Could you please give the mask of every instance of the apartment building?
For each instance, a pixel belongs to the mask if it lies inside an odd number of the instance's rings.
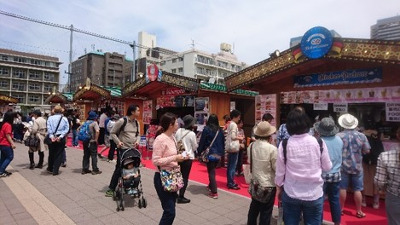
[[[7,95],[19,99],[19,106],[27,108],[42,107],[46,98],[55,90],[58,90],[60,77],[59,66],[61,63],[58,58],[44,55],[34,54],[10,50],[0,48],[0,94]]]
[[[92,83],[100,86],[117,87],[123,87],[126,83],[130,81],[132,70],[132,60],[128,60],[124,55],[117,53],[112,53],[108,52],[104,53],[100,50],[98,50],[86,54],[80,57],[75,61],[71,65],[71,73],[70,77],[71,89],[72,92],[78,90],[79,86],[84,85],[86,78],[90,78]]]
[[[396,16],[392,17],[378,20],[376,24],[371,26],[371,39],[390,40],[400,40],[400,16]]]

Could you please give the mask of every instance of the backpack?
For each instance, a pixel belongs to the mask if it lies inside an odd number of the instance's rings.
[[[92,136],[89,131],[89,126],[95,121],[86,121],[82,126],[79,131],[78,136],[78,140],[83,141],[89,141],[92,137]]]
[[[286,150],[288,139],[283,139],[282,142],[283,152],[284,158],[284,162],[286,165],[287,159],[287,150]],[[322,139],[319,136],[318,138],[316,138],[320,147],[320,151],[322,155],[323,149]]]
[[[183,138],[189,133],[191,132],[189,131],[187,131],[181,138],[178,142],[177,140],[176,146],[179,154],[180,154],[185,151],[185,147],[183,143]]]
[[[368,141],[371,147],[370,152],[370,153],[364,155],[362,159],[365,164],[370,165],[377,165],[377,161],[379,156],[384,150],[384,148],[382,142],[378,137],[368,136],[367,137]]]
[[[124,121],[121,127],[120,128],[120,129],[116,134],[118,138],[119,136],[122,130],[123,132],[127,123],[127,120],[129,120],[125,117],[123,117]],[[136,137],[139,135],[139,125],[136,119],[135,122],[137,128]]]

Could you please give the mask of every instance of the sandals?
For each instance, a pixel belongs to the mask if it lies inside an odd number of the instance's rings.
[[[361,211],[359,211],[356,213],[356,217],[358,218],[362,218],[366,217],[366,214]]]

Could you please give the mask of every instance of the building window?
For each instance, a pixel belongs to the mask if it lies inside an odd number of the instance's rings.
[[[160,64],[162,66],[166,64],[166,62],[165,61],[161,61]]]
[[[18,99],[19,103],[25,103],[25,95],[23,94],[18,94],[12,93],[12,97]]]
[[[45,85],[44,88],[44,92],[51,92],[52,90],[52,86],[50,85]]]
[[[28,90],[31,91],[40,91],[41,87],[41,85],[40,84],[32,83],[28,85],[30,86],[29,87]]]
[[[9,72],[8,68],[0,67],[0,75],[8,75],[9,73]]]
[[[0,88],[9,88],[9,83],[6,81],[0,81]]]
[[[44,80],[47,81],[52,81],[52,83],[55,79],[53,78],[55,78],[54,74],[46,72],[44,75]]]
[[[180,63],[181,62],[183,61],[183,57],[179,57],[178,59]]]
[[[39,71],[30,71],[29,74],[29,79],[41,79],[41,72]]]
[[[36,95],[29,95],[29,99],[28,99],[30,103],[39,103],[40,101],[40,97]]]
[[[172,73],[176,73],[176,69],[172,69]]]
[[[172,58],[172,63],[176,63],[177,61],[177,59],[175,57],[173,60]]]
[[[13,71],[13,77],[18,78],[25,78],[25,71],[23,70],[19,70],[17,69]]]
[[[16,62],[25,63],[26,61],[26,59],[24,58],[18,57],[14,57],[14,62]]]
[[[25,91],[25,84],[21,83],[20,83],[16,82],[18,83],[13,83],[12,85],[12,89],[14,90],[21,91]]]
[[[179,73],[183,73],[183,68],[181,67],[182,68],[178,68],[178,71]]]
[[[1,58],[1,60],[6,61],[8,61],[8,56],[6,55],[2,55]]]

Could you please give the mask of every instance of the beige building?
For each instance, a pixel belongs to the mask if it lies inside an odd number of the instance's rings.
[[[72,62],[71,71],[70,81],[71,85],[71,91],[74,92],[80,87],[78,86],[84,85],[86,78],[91,78],[92,83],[100,86],[117,87],[122,87],[130,80],[132,69],[132,61],[127,59],[124,55],[116,53],[112,53],[108,52],[104,53],[99,50],[97,51],[88,53],[78,58],[76,61]]]
[[[54,90],[58,90],[60,77],[59,66],[61,63],[57,57],[20,52],[6,49],[0,49],[0,90],[1,94],[7,95],[18,99],[19,101],[18,105],[22,107],[29,108],[40,107],[44,106],[44,101]]]

